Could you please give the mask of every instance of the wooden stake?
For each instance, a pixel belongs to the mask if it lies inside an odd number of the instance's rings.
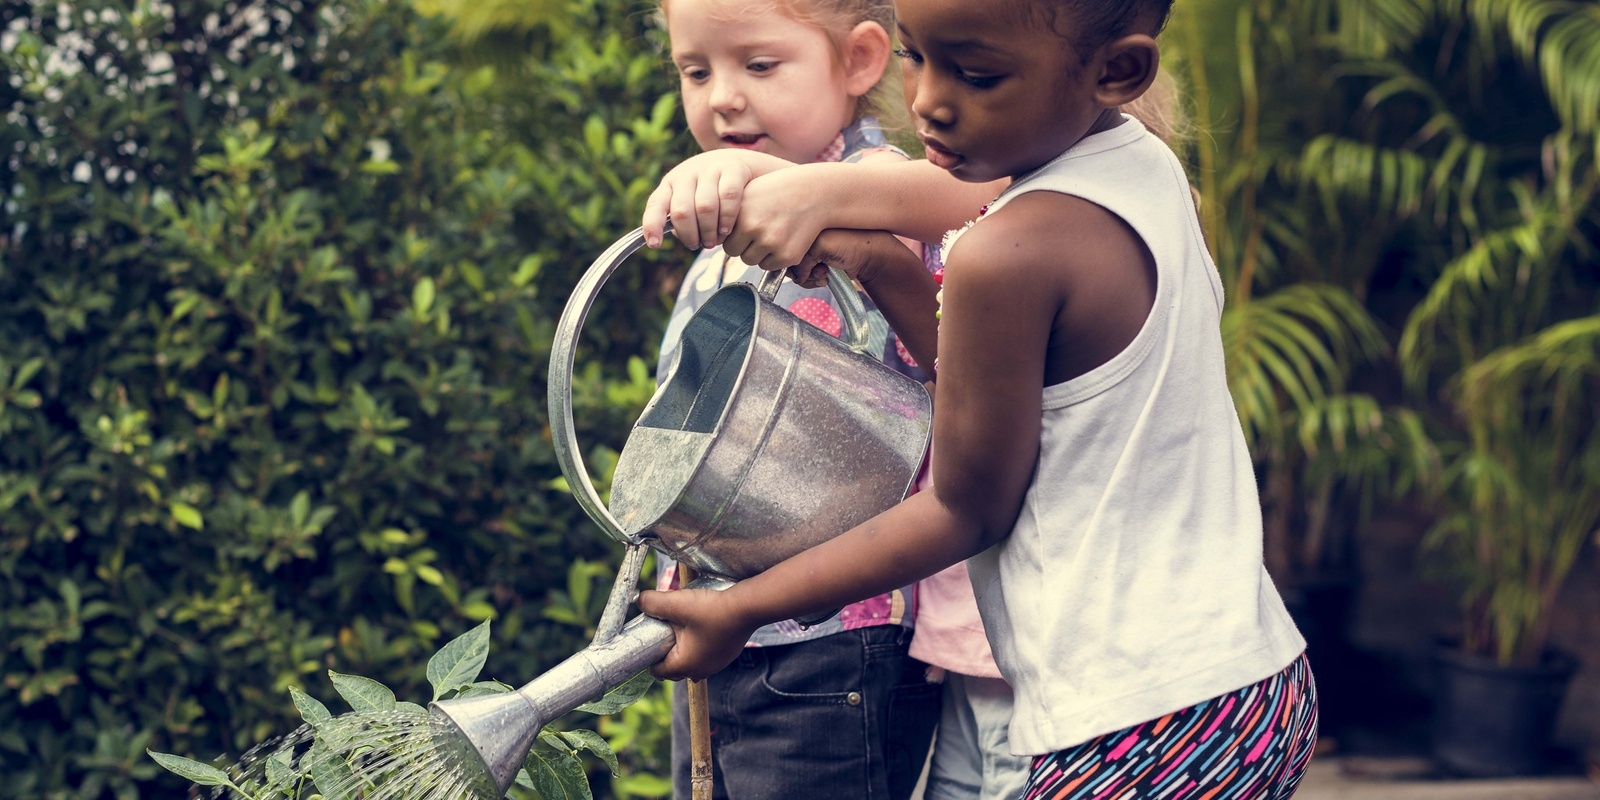
[[[688,706],[691,752],[691,800],[712,800],[714,770],[712,765],[708,688],[704,680],[688,680]],[[679,573],[679,587],[685,586],[695,578],[692,568],[680,562],[677,566]]]

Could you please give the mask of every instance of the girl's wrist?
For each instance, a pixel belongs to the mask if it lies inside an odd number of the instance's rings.
[[[872,232],[867,242],[868,252],[862,262],[862,266],[855,277],[864,287],[885,280],[893,280],[900,269],[906,268],[915,263],[917,267],[921,267],[920,259],[895,236],[885,231]]]

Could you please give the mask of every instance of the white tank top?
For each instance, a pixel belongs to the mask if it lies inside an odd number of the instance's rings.
[[[986,212],[992,217],[1023,192],[1055,191],[1087,199],[1124,219],[1152,251],[1157,271],[1156,301],[1140,332],[1124,351],[1089,373],[1043,390],[1042,432],[1036,473],[1011,536],[968,562],[973,586],[1001,671],[1016,691],[1010,733],[1016,755],[1046,754],[1152,719],[1267,678],[1290,664],[1305,647],[1263,565],[1263,534],[1255,471],[1226,382],[1220,328],[1222,285],[1203,241],[1188,182],[1175,155],[1136,120],[1125,115],[1123,125],[1086,138],[1045,167],[1013,184]]]

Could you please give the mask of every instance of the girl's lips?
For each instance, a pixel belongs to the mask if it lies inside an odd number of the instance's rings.
[[[720,138],[726,147],[742,149],[753,149],[759,146],[767,137],[763,134],[726,134]]]
[[[962,162],[962,156],[947,150],[930,140],[924,140],[926,159],[936,166],[946,170],[951,170]]]

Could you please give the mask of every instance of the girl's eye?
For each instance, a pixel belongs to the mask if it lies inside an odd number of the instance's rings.
[[[709,70],[702,67],[682,67],[680,70],[680,76],[684,79],[694,83],[701,83],[709,77]]]
[[[913,63],[920,63],[922,59],[920,55],[911,50],[904,48],[897,48],[892,51],[893,55],[899,58],[910,61]]]
[[[959,79],[973,88],[982,89],[992,88],[1000,80],[1000,76],[976,76],[963,73],[959,73]]]
[[[778,62],[774,61],[759,61],[748,64],[747,69],[752,72],[759,74],[769,72],[778,66]]]

